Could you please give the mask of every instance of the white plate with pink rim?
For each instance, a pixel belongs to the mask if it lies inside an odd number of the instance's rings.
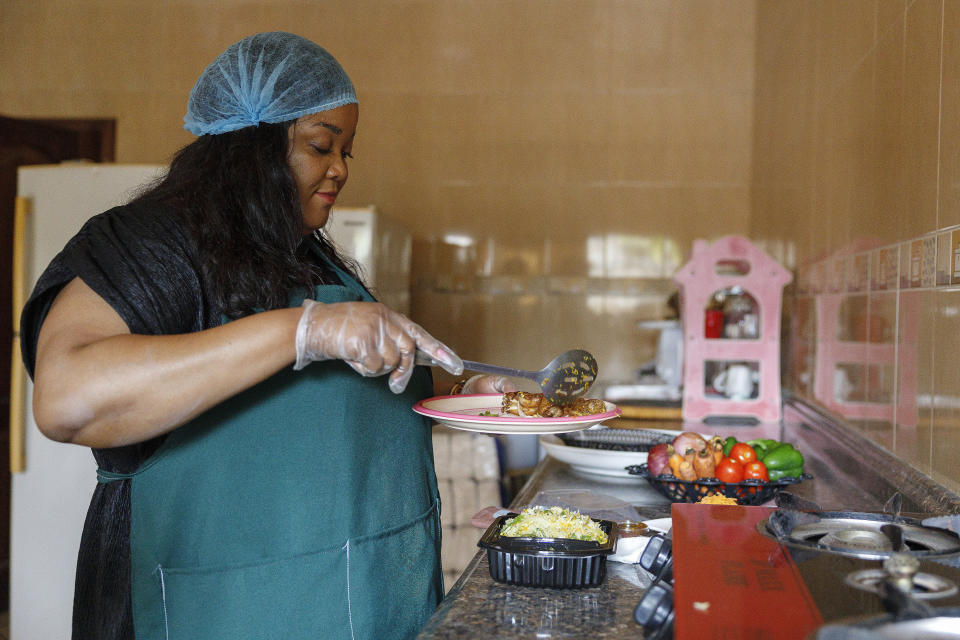
[[[620,415],[620,410],[612,403],[604,401],[607,410],[603,413],[575,417],[547,418],[523,417],[506,414],[500,415],[502,394],[466,394],[468,395],[435,396],[416,403],[412,408],[415,412],[451,428],[491,434],[546,434],[571,432],[585,429]]]

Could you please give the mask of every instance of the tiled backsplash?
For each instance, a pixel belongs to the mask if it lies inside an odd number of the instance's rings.
[[[954,490],[960,489],[953,462],[960,448],[957,436],[957,418],[960,413],[960,352],[956,348],[960,342],[960,227],[953,226],[895,244],[851,250],[800,267],[792,298],[793,308],[787,315],[789,352],[785,374],[792,389],[843,416],[871,438]]]
[[[569,348],[584,348],[595,355],[600,365],[598,382],[633,379],[636,369],[654,358],[658,332],[639,328],[639,321],[664,318],[671,313],[666,302],[676,288],[671,277],[683,258],[680,248],[669,238],[623,234],[606,234],[560,244],[548,240],[518,248],[465,236],[445,238],[421,247],[426,259],[412,286],[413,314],[425,327],[467,359],[490,362],[523,369],[539,369],[554,355]]]
[[[867,436],[950,489],[960,490],[960,331],[960,284],[956,272],[960,171],[960,3],[956,0],[852,0],[848,2],[789,2],[757,0],[757,65],[750,239],[760,243],[796,247],[795,282],[785,299],[786,387],[833,409]]]
[[[870,248],[853,248],[841,251],[835,255],[803,266],[798,269],[797,290],[798,295],[833,293],[851,294],[909,289],[923,289],[960,285],[960,226],[953,226],[893,244]]]

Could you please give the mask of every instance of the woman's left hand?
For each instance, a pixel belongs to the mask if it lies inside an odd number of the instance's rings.
[[[518,390],[518,387],[508,378],[503,376],[485,375],[476,375],[467,380],[464,384],[460,392],[462,394],[479,394],[504,393]]]

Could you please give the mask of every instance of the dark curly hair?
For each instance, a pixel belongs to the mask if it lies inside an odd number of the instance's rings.
[[[339,283],[326,267],[312,255],[309,244],[313,243],[335,264],[360,280],[360,269],[355,262],[344,257],[322,233],[304,236],[299,195],[287,161],[291,122],[259,125],[221,134],[201,136],[177,152],[166,175],[137,199],[158,201],[169,205],[178,211],[195,243],[207,288],[225,315],[235,318],[250,314],[255,310],[286,307],[294,289],[311,289],[318,284]]]

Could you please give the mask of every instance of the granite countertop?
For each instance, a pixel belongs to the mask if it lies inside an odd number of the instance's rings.
[[[421,640],[455,638],[591,638],[595,640],[643,637],[643,628],[634,621],[633,611],[650,582],[650,575],[638,565],[607,561],[607,576],[599,587],[580,589],[553,589],[517,586],[495,582],[490,576],[485,552],[480,549],[418,636]],[[882,511],[889,498],[899,491],[905,513],[960,513],[960,498],[817,410],[797,402],[785,402],[783,422],[754,425],[743,421],[724,424],[654,424],[622,420],[607,425],[625,428],[654,428],[688,429],[746,440],[765,436],[797,443],[806,458],[805,470],[815,478],[789,488],[791,492],[828,510]],[[667,517],[670,513],[670,503],[640,478],[613,478],[581,474],[551,457],[545,457],[511,505],[514,510],[528,505],[540,491],[549,491],[608,497],[635,507],[643,519]]]
[[[633,619],[633,610],[650,581],[648,574],[638,565],[607,561],[607,577],[600,586],[581,589],[552,589],[517,586],[495,582],[490,576],[486,553],[479,551],[419,635],[422,639],[507,638],[581,638],[587,635],[596,639],[642,637],[642,629]],[[547,456],[539,463],[533,475],[511,506],[516,509],[529,503],[538,492],[567,490],[586,491],[616,498],[637,506],[637,510],[646,520],[668,516],[670,503],[639,479],[631,479],[622,483],[593,479],[575,473],[565,464]],[[483,533],[478,528],[477,539]]]

